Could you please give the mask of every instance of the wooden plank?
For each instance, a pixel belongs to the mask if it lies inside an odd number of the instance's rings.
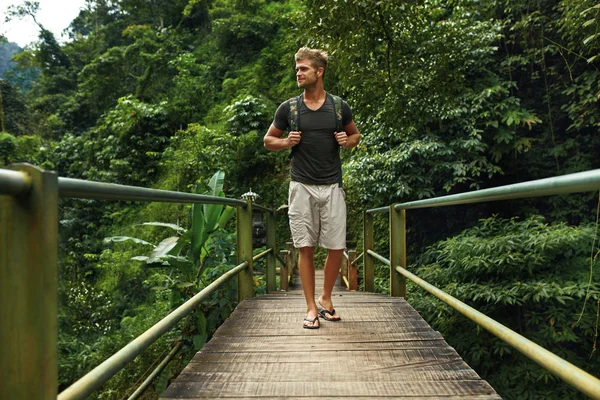
[[[465,368],[457,371],[443,371],[439,372],[425,371],[404,371],[401,373],[366,373],[358,375],[353,373],[348,373],[347,369],[339,371],[313,371],[295,372],[288,375],[282,375],[282,371],[275,369],[270,372],[283,376],[279,379],[291,382],[311,382],[315,381],[334,382],[353,382],[355,383],[367,381],[376,382],[399,381],[405,382],[416,381],[424,382],[472,380],[476,380],[480,378],[469,368]],[[274,378],[262,372],[236,372],[214,371],[197,371],[192,368],[185,369],[178,378],[179,382],[217,381],[238,382],[268,382]]]
[[[398,400],[431,400],[431,397],[393,395],[395,396],[379,396],[375,397],[367,396],[361,396],[360,400],[377,400],[381,399]],[[444,396],[442,400],[502,400],[501,396],[495,395],[476,395],[474,396],[469,396],[467,399],[463,396]],[[162,400],[172,400],[187,399],[191,400],[202,399],[209,399],[213,397],[203,397],[200,395],[192,395],[184,397],[161,397]],[[320,400],[343,400],[349,397],[343,397],[321,396],[316,394],[313,396],[302,397],[305,398],[312,398]],[[267,397],[261,396],[262,399],[277,400],[289,400],[291,397]],[[249,397],[228,397],[229,400],[247,400]]]
[[[408,341],[419,340],[443,340],[442,336],[439,332],[431,330],[424,331],[404,332],[389,332],[372,335],[360,335],[352,336],[348,335],[342,336],[335,335],[315,336],[287,336],[285,342],[290,345],[297,344],[309,344],[320,343],[326,340],[335,341],[338,343],[353,343],[386,342]],[[236,343],[265,343],[274,344],[281,343],[281,338],[277,336],[255,337],[257,336],[239,336],[235,337],[229,336],[216,336],[212,338],[211,342]]]
[[[366,343],[341,343],[330,340],[319,343],[303,344],[277,343],[279,344],[267,343],[227,343],[211,342],[206,344],[202,350],[208,352],[233,352],[237,353],[242,352],[285,352],[291,349],[295,351],[319,352],[336,351],[353,351],[376,350],[402,350],[432,348],[440,348],[449,346],[444,340],[422,341],[417,341]]]
[[[360,364],[366,365],[371,362],[381,366],[404,366],[408,367],[425,363],[460,359],[460,357],[452,347],[446,347],[441,349],[433,348],[398,350],[376,350],[348,351],[344,352],[338,351],[332,351],[321,354],[331,361],[336,361]],[[234,362],[238,363],[251,362],[294,363],[312,363],[317,357],[320,353],[301,351],[289,351],[285,353],[268,353],[256,352],[222,353],[200,350],[190,362]]]
[[[274,363],[220,363],[216,364],[208,362],[192,362],[188,364],[182,373],[193,372],[211,372],[253,374],[263,374],[272,378],[274,373],[280,379],[292,379],[291,375],[312,374],[331,374],[341,376],[351,376],[358,377],[354,380],[360,381],[362,376],[379,374],[377,375],[392,377],[398,380],[400,375],[408,377],[418,374],[436,374],[441,377],[443,373],[456,374],[468,372],[470,376],[478,376],[464,361],[458,359],[444,362],[441,369],[442,363],[434,364],[423,364],[415,365],[411,368],[404,368],[401,374],[397,374],[393,368],[380,368],[380,364],[366,363],[357,365],[351,362],[326,360],[320,357],[318,364],[314,364],[301,371],[295,363],[284,363],[280,364]]]
[[[345,382],[332,381],[325,384],[319,384],[315,382],[237,382],[215,381],[187,382],[175,382],[165,391],[165,396],[177,398],[185,398],[202,393],[206,397],[219,398],[238,397],[259,398],[268,397],[304,397],[339,396],[347,398],[370,396],[392,396],[399,394],[406,396],[440,397],[453,396],[461,396],[466,397],[475,394],[495,395],[493,389],[484,381],[466,381],[409,382],[362,382],[356,385],[349,385]]]
[[[324,322],[321,318],[322,328],[314,330],[304,329],[300,332],[297,330],[302,329],[301,320],[295,322],[292,327],[285,324],[275,327],[274,326],[266,328],[248,327],[249,331],[243,333],[247,336],[285,336],[329,336],[334,332],[341,335],[356,335],[363,334],[368,335],[381,333],[381,329],[367,329],[363,327],[351,326],[332,328],[330,323],[326,326],[327,322]],[[396,332],[405,333],[416,331],[424,332],[432,329],[427,326],[403,326],[393,328]],[[216,335],[223,336],[239,336],[239,327],[232,328],[228,326],[221,326],[217,331]]]
[[[336,307],[337,312],[342,318],[338,326],[348,325],[349,322],[364,323],[365,325],[378,322],[385,323],[394,320],[403,325],[410,321],[416,323],[415,321],[423,321],[421,316],[416,313],[398,311],[391,311],[376,309],[372,311],[359,312],[356,310],[346,310]],[[249,323],[256,321],[256,323],[271,325],[277,323],[285,323],[292,324],[302,320],[306,311],[277,312],[263,312],[260,317],[260,322],[256,320],[256,314],[251,312],[236,312],[232,314],[230,318],[237,322],[229,324],[233,325],[237,325]]]

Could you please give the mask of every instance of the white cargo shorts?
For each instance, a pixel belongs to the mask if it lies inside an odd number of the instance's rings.
[[[338,184],[324,185],[310,185],[292,181],[289,186],[288,211],[290,228],[295,248],[320,246],[327,249],[336,250],[344,249],[346,245],[346,213],[345,194],[343,190]]]

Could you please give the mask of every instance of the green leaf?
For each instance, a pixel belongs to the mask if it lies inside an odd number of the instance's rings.
[[[177,231],[185,231],[185,229],[175,224],[164,223],[160,222],[146,222],[140,225],[155,226],[168,227],[173,229]]]
[[[207,324],[207,320],[205,316],[202,312],[197,311],[195,314],[196,318],[196,328],[199,333],[204,334],[206,333]]]
[[[600,3],[598,4],[597,4],[589,8],[588,8],[581,12],[581,15],[584,15],[590,11],[591,11],[596,8],[600,8]]]
[[[214,231],[217,227],[217,223],[222,210],[224,206],[219,204],[205,204],[203,210],[204,208],[205,223],[206,221],[205,229],[209,232]],[[224,197],[223,189],[225,173],[222,171],[217,171],[210,180],[209,185],[210,190],[209,194],[213,196]]]
[[[592,35],[583,40],[583,44],[586,44],[597,37],[600,36],[600,33],[596,33]]]
[[[204,334],[196,335],[193,336],[193,342],[195,350],[200,350],[202,347],[206,342],[207,338],[207,334],[205,332]]]
[[[205,225],[205,229],[209,234],[218,228],[218,221],[224,206],[219,204],[205,204],[204,207]]]
[[[596,20],[597,19],[593,18],[589,20],[585,22],[584,22],[582,26],[585,27],[586,27],[594,23]]]
[[[174,248],[177,244],[179,237],[175,236],[176,237],[170,237],[163,240],[153,251],[146,263],[151,263],[158,262],[161,257],[166,256],[168,252]]]
[[[104,239],[104,243],[117,242],[132,241],[139,244],[147,245],[155,247],[153,244],[138,238],[131,237],[125,236],[115,236],[113,237],[109,237]]]
[[[229,221],[235,214],[236,210],[234,207],[227,206],[223,211],[220,216],[217,225],[219,229],[224,229],[226,225]]]
[[[185,245],[191,241],[192,236],[192,232],[190,231],[185,231],[185,232],[180,238],[178,241],[176,246],[168,252],[169,255],[178,256],[181,251]]]
[[[192,282],[179,282],[176,286],[180,289],[184,289],[188,287],[190,287],[194,285]]]
[[[169,367],[162,371],[162,372],[157,380],[156,387],[156,389],[157,393],[161,393],[165,391],[166,391],[170,379],[173,373],[170,367]]]
[[[199,204],[194,204],[192,208],[192,236],[191,240],[192,252],[192,257],[195,264],[199,259],[201,251],[203,244],[206,239],[204,236],[205,229],[204,228],[205,223],[204,216],[201,205]],[[198,192],[200,188],[200,185],[197,185],[196,192]]]
[[[215,196],[219,196],[219,195],[223,190],[225,174],[225,172],[220,170],[215,173],[212,177],[209,183],[209,188],[211,189],[209,193],[210,195]]]

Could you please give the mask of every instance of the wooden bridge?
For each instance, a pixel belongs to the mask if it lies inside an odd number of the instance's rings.
[[[363,254],[347,258],[348,283],[357,276],[356,264],[362,257],[362,281],[365,293],[338,289],[333,300],[343,319],[339,322],[322,321],[319,330],[302,330],[305,305],[300,283],[290,291],[276,292],[276,212],[246,199],[242,200],[65,178],[29,165],[16,165],[10,170],[0,169],[0,346],[0,400],[78,400],[87,398],[164,334],[174,327],[227,281],[237,277],[239,306],[163,395],[162,399],[238,398],[305,398],[336,399],[358,397],[369,399],[379,398],[412,399],[440,398],[449,399],[499,399],[492,387],[478,376],[444,340],[440,333],[433,330],[404,299],[407,279],[447,304],[590,398],[600,400],[600,380],[425,281],[406,268],[407,210],[600,190],[600,169],[556,177],[370,209],[364,212]],[[56,396],[58,385],[57,319],[58,197],[87,199],[223,205],[236,207],[237,264],[132,341]],[[389,218],[389,259],[374,251],[374,214],[387,213]],[[257,210],[266,218],[266,251],[253,256],[253,214]],[[374,294],[374,264],[377,260],[390,269],[390,297]],[[266,296],[255,297],[254,262],[263,259],[266,265]],[[131,397],[137,399],[180,348],[178,343]],[[288,275],[291,250],[279,274]],[[322,286],[322,274],[317,280],[317,287]],[[201,214],[202,206],[192,212]]]
[[[204,346],[162,396],[162,400],[221,398],[235,399],[250,398],[315,398],[326,399],[369,398],[422,399],[440,398],[449,399],[500,399],[492,387],[477,375],[446,342],[440,333],[433,330],[404,299],[362,292],[350,292],[336,284],[333,295],[334,305],[344,320],[340,322],[321,321],[321,328],[316,330],[302,329],[302,321],[307,311],[300,282],[288,292],[280,292],[244,300],[217,331],[211,341]],[[317,271],[316,288],[322,287],[323,271]]]

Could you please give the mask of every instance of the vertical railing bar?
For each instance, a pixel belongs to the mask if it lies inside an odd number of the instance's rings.
[[[289,250],[280,250],[280,256],[283,256],[284,262],[280,270],[280,291],[287,291],[289,282],[288,277],[291,261],[291,256]]]
[[[58,230],[58,176],[53,172],[46,172],[30,165],[14,165],[20,175],[27,174],[30,178],[30,190],[16,197],[0,196],[0,305],[0,400],[38,399],[43,400],[55,399],[58,387],[57,360],[58,335],[57,330],[57,276]]]
[[[358,290],[358,274],[356,260],[356,250],[353,249],[348,251],[349,256],[348,261],[348,278],[349,284],[348,289],[352,291]]]
[[[389,253],[391,266],[390,267],[390,296],[395,297],[406,297],[406,279],[393,268],[393,266],[400,265],[405,267],[405,210],[397,211],[391,204],[389,215]]]
[[[374,259],[368,255],[370,251],[374,251],[374,228],[373,215],[364,211],[363,216],[363,225],[364,230],[363,239],[364,255],[365,253],[363,268],[364,290],[367,292],[374,292]]]
[[[250,298],[254,296],[253,258],[252,231],[252,202],[248,200],[245,207],[241,206],[237,208],[237,233],[236,237],[237,247],[237,257],[238,263],[247,262],[249,267],[240,272],[238,276],[238,301],[240,302],[245,299]]]
[[[349,288],[348,275],[348,255],[347,251],[344,251],[339,270],[339,279],[340,285],[341,287],[345,287],[347,289]]]
[[[277,291],[276,284],[276,250],[277,246],[276,239],[276,214],[270,211],[266,213],[266,247],[272,250],[268,256],[266,262],[266,293],[271,293]]]

